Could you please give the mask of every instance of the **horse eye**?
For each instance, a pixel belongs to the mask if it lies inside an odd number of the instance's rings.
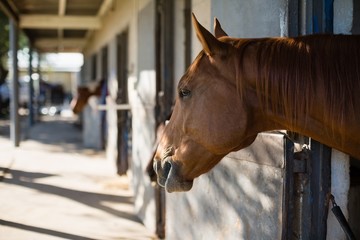
[[[190,90],[186,89],[180,89],[179,94],[180,97],[182,98],[190,96],[191,92]]]

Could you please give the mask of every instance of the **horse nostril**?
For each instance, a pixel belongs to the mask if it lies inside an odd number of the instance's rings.
[[[171,168],[172,166],[170,162],[166,161],[165,162],[163,166],[163,176],[167,179],[168,176]]]
[[[165,187],[166,182],[172,166],[170,162],[165,160],[163,163],[164,164],[159,164],[159,162],[155,162],[154,167],[156,172],[158,176],[158,184],[163,187]],[[160,166],[161,165],[163,166]]]

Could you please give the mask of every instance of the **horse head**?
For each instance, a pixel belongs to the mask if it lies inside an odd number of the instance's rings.
[[[92,84],[88,86],[78,86],[77,89],[77,96],[73,98],[70,105],[72,110],[75,114],[79,114],[83,109],[87,103],[89,98],[94,95],[97,96],[101,96],[101,92],[104,81],[105,80],[101,79]]]
[[[239,85],[236,79],[238,72],[237,67],[238,63],[236,59],[237,49],[231,44],[231,40],[221,28],[219,22],[215,20],[215,37],[200,24],[193,15],[193,24],[198,38],[202,45],[203,49],[188,69],[180,81],[177,88],[177,95],[173,113],[160,141],[154,159],[154,168],[158,176],[158,183],[166,188],[167,192],[182,191],[187,191],[191,189],[194,179],[212,168],[228,153],[248,146],[255,140],[256,134],[249,131],[252,117],[251,111],[247,111],[248,105],[243,97],[239,97]]]

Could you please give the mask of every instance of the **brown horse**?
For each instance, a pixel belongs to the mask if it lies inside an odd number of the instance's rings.
[[[238,39],[228,37],[216,19],[214,36],[198,23],[193,15],[194,27],[203,49],[181,79],[177,87],[178,94],[172,117],[165,130],[154,158],[154,168],[158,175],[158,182],[169,192],[190,190],[195,178],[211,169],[229,152],[239,150],[249,146],[260,132],[279,129],[290,130],[313,138],[323,143],[360,159],[360,36],[328,35],[318,35],[288,38]]]
[[[77,114],[81,112],[87,103],[89,98],[92,96],[101,96],[102,87],[104,82],[104,80],[99,80],[95,82],[88,86],[78,86],[77,91],[77,96],[72,99],[70,106],[74,113]]]

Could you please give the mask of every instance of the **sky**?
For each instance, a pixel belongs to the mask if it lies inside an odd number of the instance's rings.
[[[83,64],[83,55],[80,53],[50,53],[46,54],[42,54],[41,59],[41,69],[49,69],[53,70],[62,71],[79,72],[81,67]],[[29,63],[29,56],[27,50],[19,52],[18,57],[18,64],[20,68],[27,68]],[[32,64],[35,69],[38,64],[38,58],[36,54],[34,54]]]

